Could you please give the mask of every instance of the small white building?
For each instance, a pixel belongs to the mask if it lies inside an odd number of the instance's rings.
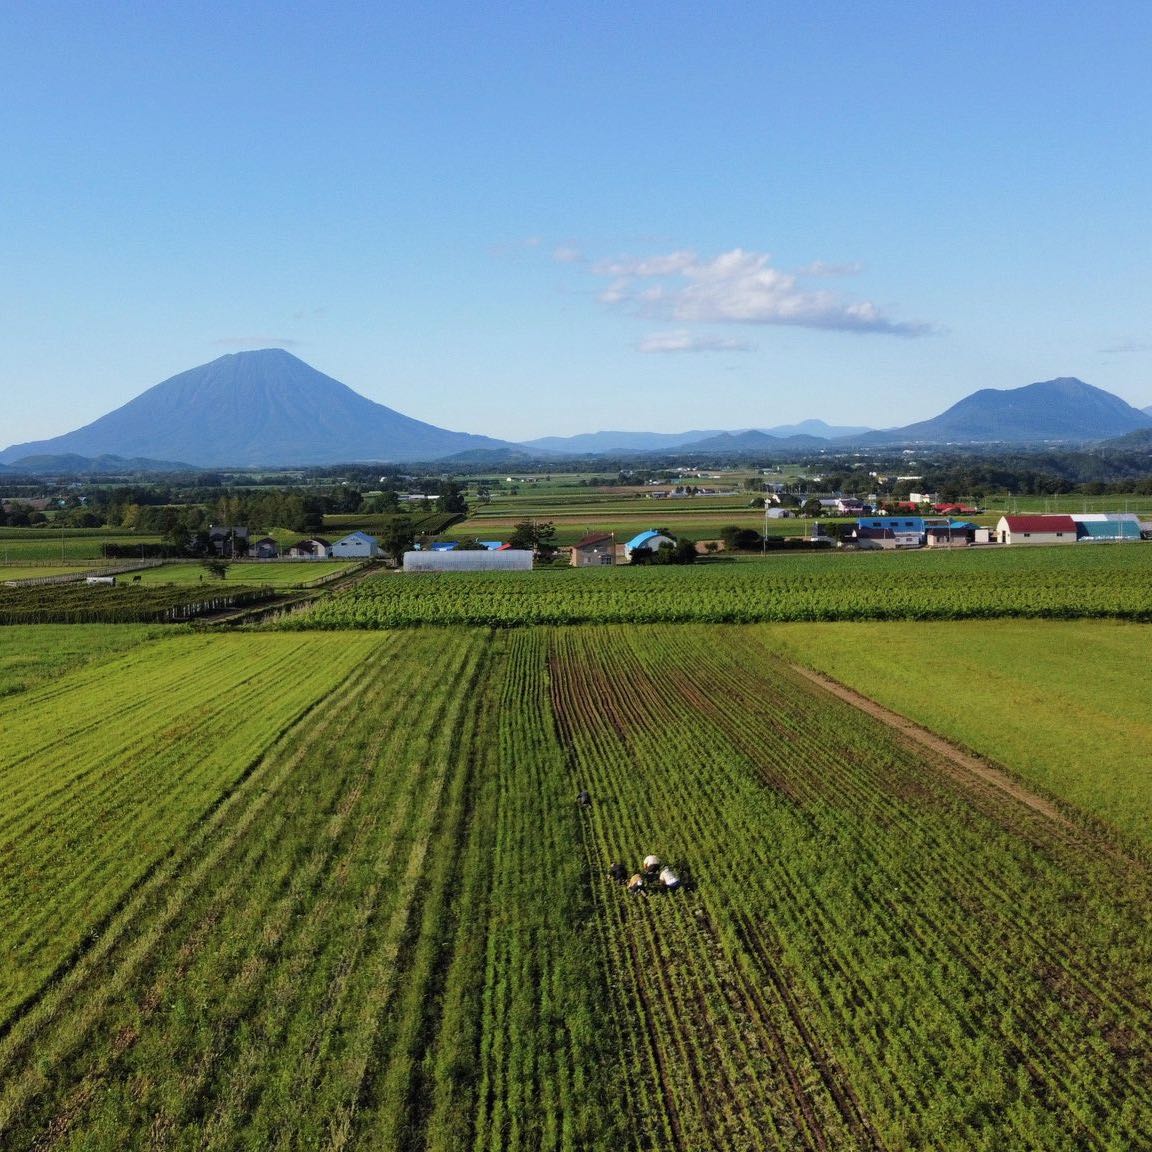
[[[403,554],[403,572],[504,571],[531,571],[533,564],[533,552],[528,549],[504,549],[497,550],[408,551]]]
[[[332,544],[331,552],[332,558],[347,559],[351,558],[362,559],[369,559],[376,558],[379,554],[379,545],[376,538],[362,531],[357,530]]]
[[[332,546],[328,541],[322,538],[312,538],[299,541],[290,547],[286,553],[289,558],[297,559],[320,560],[330,558]]]
[[[996,525],[996,533],[999,543],[1013,545],[1060,544],[1074,544],[1077,540],[1077,525],[1070,515],[1053,515],[1033,514],[1002,516]]]

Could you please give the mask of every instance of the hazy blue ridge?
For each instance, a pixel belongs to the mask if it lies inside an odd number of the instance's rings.
[[[983,389],[972,393],[933,419],[851,438],[851,442],[866,445],[920,442],[946,443],[1070,441],[1083,442],[1111,438],[1152,425],[1152,415],[1135,408],[1117,396],[1072,377],[1063,377],[1008,390]]]

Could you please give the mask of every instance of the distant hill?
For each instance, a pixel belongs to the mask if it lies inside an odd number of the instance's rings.
[[[787,438],[798,436],[808,436],[827,440],[861,435],[872,430],[866,426],[832,426],[820,419],[808,419],[798,423],[758,429],[774,437]]]
[[[746,431],[692,430],[678,433],[607,431],[580,434],[564,437],[546,437],[524,442],[524,448],[574,455],[631,452],[669,452],[685,446],[708,442],[717,437],[746,435]],[[777,439],[788,439],[795,436],[802,436],[825,440],[862,434],[870,430],[865,427],[850,426],[840,427],[832,426],[819,419],[808,419],[796,424],[752,430]]]
[[[51,439],[11,446],[0,453],[0,464],[33,456],[71,453],[89,457],[111,455],[187,461],[200,466],[233,466],[304,465],[359,461],[429,461],[476,448],[515,448],[504,441],[446,430],[411,418],[364,397],[280,348],[231,354],[163,381],[114,411],[77,430]]]
[[[180,462],[155,460],[141,457],[127,459],[119,456],[106,454],[93,458],[72,454],[40,455],[21,457],[8,470],[35,474],[72,475],[89,473],[102,474],[122,474],[197,471],[194,466]]]
[[[1118,437],[1108,439],[1103,442],[1107,448],[1123,451],[1152,449],[1152,427],[1144,427]]]
[[[1117,436],[1145,427],[1152,427],[1152,417],[1112,394],[1073,378],[1063,377],[1009,390],[983,389],[969,395],[933,419],[848,439],[860,444],[1005,442],[1022,444],[1043,441],[1094,441]]]
[[[557,436],[545,437],[523,442],[524,448],[572,455],[667,451],[688,443],[718,435],[720,430],[702,431],[698,430],[679,433],[665,433],[614,431],[604,431],[561,437]]]
[[[784,449],[822,447],[827,446],[828,440],[814,436],[798,436],[778,437],[754,429],[739,433],[724,433],[702,440],[683,445],[677,449],[677,453],[691,453],[705,455],[723,455],[747,453],[765,454]]]

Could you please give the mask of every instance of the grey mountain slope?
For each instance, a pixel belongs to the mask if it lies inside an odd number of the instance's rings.
[[[725,435],[743,435],[743,431],[714,430],[694,430],[677,433],[664,433],[621,431],[603,431],[562,437],[558,436],[540,438],[524,442],[524,447],[566,454],[589,454],[619,452],[669,451]],[[863,434],[870,430],[865,427],[847,426],[843,427],[831,426],[819,419],[808,419],[795,424],[753,430],[770,437],[787,438],[798,436],[808,436],[819,439],[830,439]]]
[[[0,463],[11,463],[30,455],[72,453],[87,456],[112,455],[183,461],[202,466],[317,464],[363,460],[381,461],[430,460],[470,449],[511,447],[504,441],[442,429],[406,416],[366,398],[280,348],[230,354],[165,380],[116,410],[75,431],[51,439],[12,446],[0,453]]]
[[[619,452],[637,452],[669,450],[688,443],[721,434],[718,430],[698,430],[679,433],[662,433],[622,431],[603,431],[565,436],[544,437],[522,442],[525,448],[568,454],[589,454]]]
[[[1050,440],[1083,442],[1117,436],[1152,424],[1152,417],[1112,394],[1068,376],[1008,390],[983,389],[971,394],[931,420],[845,439],[860,444],[983,442],[1025,443]]]
[[[195,467],[183,462],[155,460],[141,457],[127,458],[107,454],[95,457],[88,457],[71,454],[37,455],[22,457],[14,469],[32,474],[51,475],[90,473],[109,474],[119,474],[192,471]]]
[[[750,430],[733,434],[727,432],[682,446],[675,450],[679,453],[726,455],[752,452],[763,453],[795,448],[799,449],[825,447],[828,441],[820,437],[801,435],[782,437],[774,436],[758,430]]]

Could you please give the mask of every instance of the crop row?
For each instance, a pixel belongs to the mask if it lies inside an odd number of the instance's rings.
[[[548,722],[546,695],[521,708],[536,664],[518,665],[482,635],[424,633],[418,637],[183,637],[74,674],[21,697],[26,726],[12,732],[0,847],[10,919],[2,938],[26,938],[20,981],[11,981],[0,1022],[0,1146],[101,1149],[163,1144],[176,1147],[628,1148],[627,1112],[609,1101],[615,1069],[598,1016],[607,995],[590,927],[588,893],[561,752]],[[29,707],[57,719],[53,732],[36,732]],[[137,676],[141,687],[118,717],[111,708]]]
[[[209,612],[238,607],[273,597],[275,593],[267,587],[229,587],[226,592],[209,587],[197,588],[123,582],[114,586],[90,586],[85,584],[0,588],[0,625],[16,625],[58,623],[88,624],[95,623],[162,623],[191,619]]]
[[[280,627],[292,629],[402,627],[424,624],[506,626],[571,623],[750,622],[804,620],[962,619],[1013,616],[1049,618],[1102,617],[1152,620],[1152,548],[1131,545],[1108,548],[1044,548],[946,554],[820,555],[777,557],[754,563],[708,563],[685,568],[656,567],[496,573],[384,574],[361,582],[287,619]]]
[[[727,654],[700,632],[583,632],[562,634],[551,669],[553,690],[580,777],[604,802],[594,805],[592,858],[662,850],[692,868],[700,929],[682,914],[691,901],[673,896],[637,902],[612,889],[605,896],[607,946],[628,965],[621,985],[639,990],[657,1036],[647,1073],[671,1100],[684,1133],[726,1119],[725,1147],[757,1147],[757,1132],[777,1126],[769,1146],[1020,1148],[1135,1147],[1152,1117],[1152,1097],[1146,1084],[1152,1016],[1152,960],[1147,935],[1148,876],[1116,870],[1021,808],[960,790],[900,748],[882,730],[742,652]],[[756,1077],[759,1065],[725,1026],[738,1004],[745,1033],[780,1038],[784,1054],[766,1067],[792,1069],[775,1088],[764,1071],[749,1099],[742,1097],[739,1070]],[[798,1127],[780,1129],[781,1109]],[[708,1007],[693,1014],[694,996]]]
[[[485,633],[448,630],[331,636],[187,635],[136,647],[0,703],[0,936],[12,964],[0,964],[0,1147],[304,1147],[461,1150],[832,1149],[1135,1149],[1152,1125],[1152,879],[1093,834],[961,781],[774,661],[752,629],[607,627]],[[610,860],[636,864],[655,850],[688,881],[682,891],[634,897],[604,876]],[[589,810],[573,803],[579,787],[593,793]]]

